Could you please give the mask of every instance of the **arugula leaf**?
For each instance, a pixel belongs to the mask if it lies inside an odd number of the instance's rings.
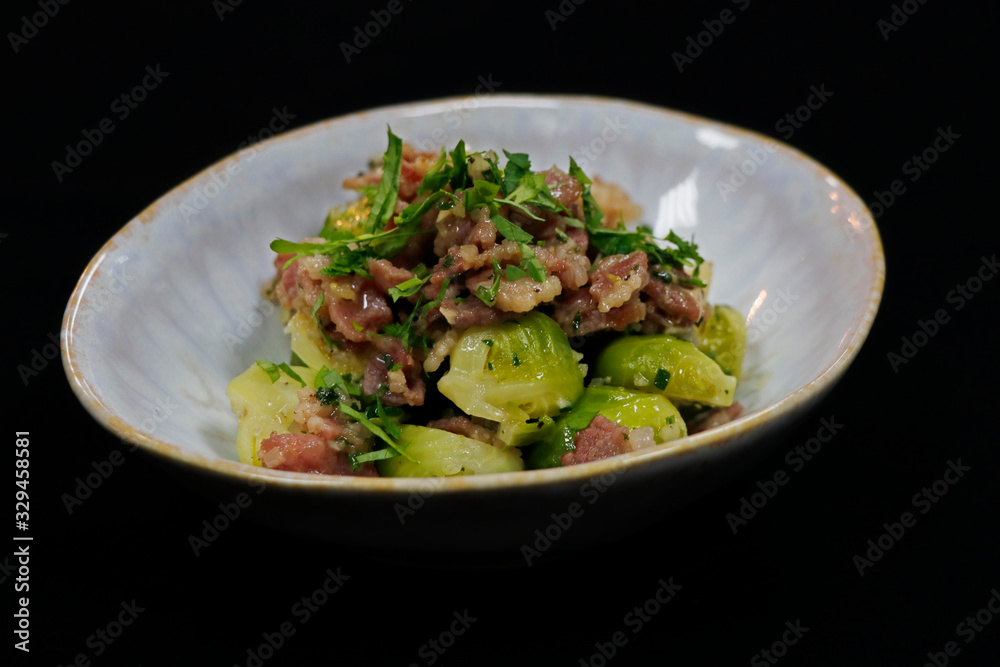
[[[388,146],[383,158],[383,175],[378,189],[372,202],[372,207],[366,225],[366,229],[369,233],[382,230],[392,217],[398,195],[401,167],[402,140],[391,132],[391,128],[387,128]]]

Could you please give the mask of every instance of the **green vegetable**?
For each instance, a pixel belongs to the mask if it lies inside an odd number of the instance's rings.
[[[582,356],[571,348],[567,337],[557,323],[547,316],[536,311],[519,318],[495,325],[471,327],[464,332],[451,352],[450,369],[438,383],[439,391],[467,414],[499,422],[499,436],[507,445],[523,444],[525,436],[539,430],[538,423],[528,421],[557,415],[561,409],[573,404],[583,391],[583,373],[578,363]],[[493,345],[483,345],[483,339],[493,340]]]
[[[744,320],[741,314],[731,307],[717,305],[712,307],[712,316],[701,323],[698,334],[700,340],[698,348],[717,363],[725,373],[738,379],[741,373],[747,334]]]
[[[562,455],[575,449],[574,440],[577,432],[589,426],[594,417],[599,414],[630,429],[652,427],[656,445],[683,437],[687,434],[687,428],[676,407],[664,396],[636,391],[620,387],[601,385],[587,388],[578,402],[567,412],[555,420],[555,426],[531,447],[526,457],[526,463],[529,468],[544,468],[561,466]]]
[[[388,146],[383,158],[383,175],[378,189],[375,195],[366,225],[366,231],[372,233],[383,229],[393,216],[399,189],[401,166],[402,140],[388,129]]]
[[[655,393],[661,393],[668,398],[718,406],[729,406],[732,402],[737,378],[725,374],[718,364],[699,350],[692,343],[667,335],[656,335],[625,335],[610,343],[597,357],[595,372],[597,377],[607,378],[610,384]],[[655,383],[658,373],[661,369],[669,374],[669,380],[661,390]]]
[[[398,440],[412,460],[396,457],[376,462],[380,475],[388,477],[417,477],[466,475],[518,471],[524,468],[520,451],[515,448],[498,447],[440,429],[411,425],[404,425]]]

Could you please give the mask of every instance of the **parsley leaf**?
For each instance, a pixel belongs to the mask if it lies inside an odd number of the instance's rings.
[[[571,156],[570,161],[569,175],[576,179],[581,184],[583,192],[584,218],[588,230],[596,229],[601,227],[604,215],[591,192],[592,181],[577,164]]]
[[[455,193],[461,189],[465,188],[468,180],[468,166],[464,140],[460,140],[453,151],[451,153],[452,165],[449,183]]]
[[[501,279],[502,272],[496,258],[493,261],[493,280],[490,288],[480,285],[476,291],[476,296],[486,305],[492,307],[495,305],[497,295]]]
[[[394,213],[399,187],[401,167],[402,140],[391,132],[391,127],[388,131],[388,146],[383,158],[383,175],[378,189],[372,202],[372,207],[366,225],[366,229],[369,233],[384,229]]]
[[[661,391],[665,390],[669,382],[671,376],[670,372],[662,368],[656,372],[653,384]]]
[[[510,153],[504,149],[504,153],[508,159],[508,161],[504,169],[503,191],[509,193],[514,191],[523,176],[530,173],[530,161],[528,155],[523,153]]]
[[[405,446],[401,446],[394,441],[393,438],[364,414],[352,408],[344,402],[339,402],[339,409],[346,415],[354,419],[363,425],[371,432],[386,443],[399,454],[411,461],[416,462],[411,455],[407,454],[405,450]]]

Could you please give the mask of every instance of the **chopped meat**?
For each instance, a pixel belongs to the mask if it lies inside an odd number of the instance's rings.
[[[639,249],[627,255],[612,255],[599,260],[594,266],[591,272],[591,286],[589,290],[601,313],[605,313],[626,303],[649,283],[648,255]]]
[[[668,284],[657,278],[650,280],[643,290],[649,297],[648,304],[651,318],[664,329],[675,327],[689,327],[700,320],[705,314],[704,288],[683,286],[675,279]],[[689,277],[681,272],[674,273],[681,277]]]
[[[504,442],[497,436],[496,432],[478,424],[476,424],[466,417],[452,417],[432,421],[428,423],[428,427],[441,429],[447,431],[473,439],[488,444],[500,447],[504,447]]]
[[[553,196],[568,209],[573,216],[582,219],[582,186],[578,181],[557,167],[554,166],[544,172],[545,176],[545,182]]]
[[[646,304],[641,301],[637,293],[633,294],[629,301],[619,307],[611,309],[605,313],[600,312],[596,303],[588,290],[582,289],[571,293],[557,302],[553,318],[569,336],[579,336],[603,330],[622,331],[631,324],[640,322],[646,317]]]
[[[632,200],[620,186],[603,181],[598,177],[594,177],[591,187],[591,193],[604,214],[603,225],[612,228],[617,226],[620,220],[626,223],[638,220],[642,214],[642,208]]]
[[[556,257],[562,260],[565,268],[555,269],[548,267],[559,279],[563,286],[564,290],[575,290],[585,285],[590,278],[589,273],[592,264],[586,254],[587,245],[586,234],[585,230],[571,230],[582,233],[583,239],[582,245],[576,238],[582,234],[568,234],[569,240],[563,243],[551,244],[547,246],[547,250]]]
[[[368,266],[368,271],[371,275],[377,286],[382,292],[388,292],[389,289],[399,284],[415,277],[414,273],[404,268],[397,267],[391,262],[385,259],[371,260]]]
[[[629,429],[599,414],[594,417],[589,426],[577,432],[574,439],[575,451],[566,452],[560,459],[563,466],[586,463],[606,458],[630,451],[632,447],[627,440]]]
[[[326,289],[329,317],[337,331],[347,339],[356,342],[363,342],[382,327],[393,322],[393,314],[385,298],[374,281],[355,275],[337,277],[331,280]]]
[[[259,457],[264,466],[271,469],[332,475],[363,476],[375,477],[379,475],[371,462],[361,465],[357,471],[352,471],[346,455],[343,451],[339,451],[328,441],[320,436],[312,434],[284,434],[278,435],[274,433],[260,444]]]
[[[440,306],[440,312],[451,326],[460,329],[475,326],[494,324],[507,320],[515,314],[488,306],[476,297],[470,296],[460,303],[456,303],[454,299],[445,299]]]
[[[376,352],[370,358],[365,371],[362,387],[364,393],[370,395],[377,394],[383,385],[389,390],[382,396],[382,402],[387,405],[394,406],[406,405],[417,406],[423,405],[426,389],[422,374],[422,366],[403,346],[399,339],[391,336],[380,336],[373,339]]]
[[[485,219],[473,226],[472,230],[464,240],[462,245],[474,245],[481,251],[491,248],[496,244],[497,238],[497,232],[496,227],[490,219]]]
[[[708,430],[737,419],[742,414],[743,408],[739,402],[734,402],[730,406],[724,407],[714,408],[699,415],[694,419],[687,421],[688,433],[691,434],[699,433]]]

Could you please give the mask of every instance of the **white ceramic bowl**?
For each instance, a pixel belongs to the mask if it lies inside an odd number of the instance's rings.
[[[271,525],[377,552],[394,550],[489,558],[501,552],[513,554],[575,502],[583,508],[576,529],[562,531],[555,547],[575,547],[613,538],[644,525],[730,479],[774,443],[779,429],[822,397],[855,357],[876,315],[884,278],[884,257],[872,217],[855,193],[825,168],[791,148],[752,132],[680,113],[621,100],[580,97],[507,95],[433,101],[376,109],[308,126],[246,149],[214,165],[163,196],[115,235],[91,262],[72,295],[63,324],[63,359],[70,382],[85,408],[107,429],[197,476],[195,483],[217,498],[231,498],[250,488],[254,515]],[[646,220],[664,235],[669,227],[698,242],[702,255],[715,263],[710,301],[729,304],[748,315],[749,344],[738,399],[747,409],[740,420],[666,447],[569,468],[436,480],[340,478],[266,470],[239,463],[234,445],[237,424],[224,392],[228,382],[258,358],[285,359],[289,349],[275,310],[260,298],[260,288],[274,274],[269,242],[277,237],[295,239],[315,233],[329,208],[352,199],[339,183],[384,150],[386,128],[419,147],[453,146],[461,137],[471,149],[496,148],[529,153],[536,168],[567,165],[571,154],[586,172],[621,184],[644,206]]]

